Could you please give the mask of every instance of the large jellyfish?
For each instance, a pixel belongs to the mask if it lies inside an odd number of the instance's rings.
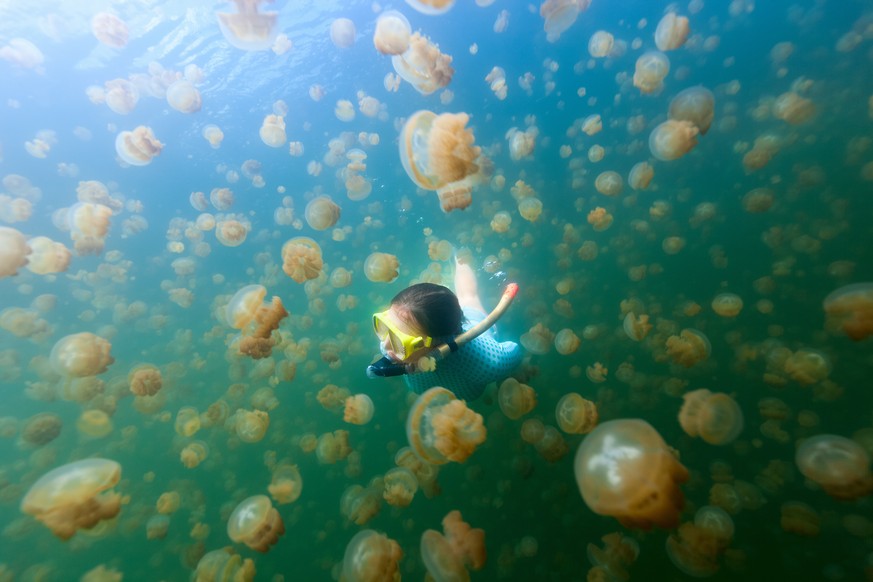
[[[440,387],[433,387],[420,395],[410,410],[407,419],[407,434],[411,447],[422,459],[432,464],[444,464],[450,461],[463,463],[486,438],[486,430],[483,424],[482,416],[469,409],[463,400],[459,400],[447,389]]]
[[[111,490],[120,480],[121,466],[115,461],[96,458],[90,458],[63,465],[46,473],[32,485],[21,502],[21,510],[33,516],[47,526],[55,535],[64,540],[70,539],[79,529],[91,529],[103,520],[115,517],[121,509],[121,495]]]
[[[676,458],[658,433],[650,424],[640,419],[622,419],[601,423],[583,440],[577,451],[574,464],[576,480],[585,503],[597,514],[615,516],[624,527],[646,529],[656,526],[667,529],[677,526],[685,495],[678,486],[689,478],[688,471]]]

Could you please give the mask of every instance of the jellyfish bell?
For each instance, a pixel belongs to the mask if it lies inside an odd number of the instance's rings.
[[[364,273],[367,279],[373,282],[378,282],[389,283],[395,280],[399,274],[399,262],[396,256],[388,253],[374,252],[367,257],[364,264]]]
[[[503,381],[498,388],[498,404],[504,415],[515,421],[535,408],[537,404],[537,399],[535,390],[530,386],[520,383],[514,378],[510,377]]]
[[[151,128],[144,126],[139,126],[133,130],[120,132],[116,138],[115,145],[116,152],[121,160],[133,166],[142,166],[147,165],[162,152],[164,144],[157,140]]]
[[[255,551],[266,553],[277,542],[279,537],[284,534],[285,530],[284,522],[266,495],[256,495],[245,499],[236,506],[228,519],[227,528],[228,535],[234,542],[243,543]]]
[[[398,564],[403,555],[398,543],[384,535],[369,529],[365,529],[354,535],[347,545],[344,554],[340,579],[346,582],[375,582],[379,580],[400,580],[400,574]]]
[[[679,414],[679,422],[683,429],[689,436],[702,438],[706,442],[713,445],[725,445],[735,441],[744,428],[744,419],[742,410],[733,398],[726,394],[720,393],[712,393],[706,389],[699,389],[686,393],[683,397],[683,405]]]
[[[714,116],[714,97],[711,91],[700,85],[683,90],[671,100],[669,108],[669,118],[682,121],[688,121],[698,128],[701,135],[705,135],[711,126]]]
[[[83,332],[66,336],[58,340],[53,347],[49,356],[49,360],[55,372],[66,378],[77,378],[101,374],[114,362],[114,358],[110,355],[111,343],[105,339],[89,332]]]
[[[332,21],[330,28],[330,38],[333,44],[338,48],[349,48],[355,43],[356,37],[356,28],[353,22],[347,18],[338,18]]]
[[[480,169],[476,162],[480,154],[480,148],[473,145],[475,139],[472,132],[465,127],[470,117],[465,113],[452,114],[448,113],[438,115],[430,111],[424,110],[415,113],[407,120],[401,133],[400,144],[400,158],[406,173],[415,184],[426,190],[434,190],[451,183],[456,182],[476,173]]]
[[[407,4],[420,13],[428,15],[436,15],[443,14],[450,10],[455,3],[455,0],[406,0]]]
[[[854,440],[837,435],[823,434],[806,439],[799,445],[795,459],[797,466],[803,475],[820,486],[828,494],[836,499],[851,500],[870,495],[873,491],[873,474],[870,467],[871,458],[866,450]]]
[[[669,119],[653,129],[649,137],[649,148],[654,157],[663,161],[670,161],[680,158],[692,150],[697,143],[698,128],[691,121]]]
[[[314,229],[321,231],[333,227],[339,219],[341,214],[341,208],[328,196],[318,196],[309,201],[305,209],[305,219],[308,225]]]
[[[120,481],[121,467],[116,461],[97,458],[89,458],[57,467],[40,477],[30,488],[21,502],[21,510],[42,522],[60,539],[67,540],[79,530],[93,528],[101,521],[115,517],[121,509],[122,495],[110,490]]]
[[[260,4],[265,4],[270,0],[230,0],[236,7],[236,12],[217,12],[216,14],[221,32],[227,42],[236,48],[247,51],[258,51],[271,49],[278,33],[277,23],[278,13],[273,11],[260,12],[258,8]]]
[[[407,435],[411,447],[420,458],[431,464],[444,464],[450,461],[463,463],[486,438],[486,431],[481,416],[468,408],[463,400],[459,400],[448,390],[438,386],[429,389],[419,396],[409,411],[406,428]]]
[[[659,92],[663,87],[663,80],[669,72],[670,68],[670,62],[668,57],[664,53],[656,51],[648,51],[639,57],[635,64],[635,71],[633,77],[633,85],[638,88],[642,94],[651,94]]]
[[[579,14],[585,11],[589,6],[592,0],[546,0],[540,7],[540,14],[544,21],[544,30],[546,34],[548,42],[556,42],[562,34],[574,24]]]
[[[689,21],[687,17],[677,15],[673,12],[669,12],[662,17],[657,26],[655,33],[655,43],[659,50],[663,51],[674,50],[680,47],[685,43],[690,32]]]
[[[397,55],[401,54],[407,50],[412,32],[410,23],[403,14],[395,10],[388,10],[380,14],[377,20],[376,28],[373,39],[374,45],[377,51],[384,55]]]
[[[587,400],[577,393],[571,392],[564,395],[557,404],[555,413],[557,422],[562,431],[569,434],[585,434],[591,432],[597,424],[599,416],[596,406],[593,402]]]
[[[10,227],[0,226],[0,279],[7,277],[16,275],[21,267],[25,267],[28,263],[28,256],[32,251],[31,247],[28,245],[26,237],[16,229]]]
[[[410,36],[408,49],[400,54],[392,56],[392,65],[399,76],[410,84],[421,94],[428,95],[448,85],[453,77],[454,71],[451,65],[452,57],[440,52],[438,47],[427,38],[416,31]]]
[[[129,39],[129,30],[126,23],[115,15],[105,12],[100,12],[95,14],[91,21],[91,29],[92,33],[98,41],[107,46],[119,49],[124,47],[127,43]]]
[[[582,441],[575,456],[574,469],[577,483],[585,504],[596,514],[614,516],[624,527],[646,529],[654,526],[667,529],[677,526],[685,498],[678,485],[688,480],[688,471],[676,458],[658,433],[651,425],[640,419],[622,419],[601,423]]]
[[[315,241],[307,237],[296,237],[289,240],[283,245],[281,253],[283,260],[283,271],[296,282],[301,283],[318,277],[322,271],[323,263],[321,248]]]
[[[852,341],[861,341],[873,334],[873,283],[868,282],[847,285],[839,288],[832,292],[824,299],[823,306],[829,327],[833,329],[841,329]]]
[[[171,108],[182,113],[194,113],[201,110],[202,102],[202,98],[200,92],[191,82],[186,79],[179,79],[168,87],[166,93],[166,99]]]

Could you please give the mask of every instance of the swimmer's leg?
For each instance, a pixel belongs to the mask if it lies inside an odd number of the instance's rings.
[[[487,313],[483,306],[479,297],[477,279],[475,273],[465,258],[461,258],[456,255],[455,260],[454,287],[455,293],[462,308],[469,307],[478,310],[483,313]]]

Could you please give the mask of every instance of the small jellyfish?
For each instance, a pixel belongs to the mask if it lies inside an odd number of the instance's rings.
[[[722,317],[729,318],[737,317],[743,308],[743,301],[738,295],[731,293],[723,293],[718,295],[712,300],[711,307],[715,313]]]
[[[53,241],[45,236],[38,236],[27,240],[27,245],[31,250],[25,266],[29,271],[38,274],[48,274],[61,273],[67,271],[72,257],[71,251],[62,243]],[[10,250],[14,253],[20,252],[13,246]]]
[[[198,562],[193,577],[195,581],[216,581],[253,582],[256,571],[253,561],[247,558],[243,560],[230,546],[221,549],[211,551],[203,555]]]
[[[836,499],[847,500],[857,499],[873,493],[873,475],[870,468],[870,457],[867,451],[855,441],[841,436],[826,434],[812,437],[801,442],[796,454],[796,464],[803,475],[820,486],[827,494]]]
[[[410,23],[403,14],[395,10],[388,10],[380,14],[377,20],[376,29],[374,33],[373,42],[377,51],[384,55],[399,55],[406,51],[409,46],[410,39],[412,32]]]
[[[598,423],[599,415],[596,406],[593,402],[587,400],[577,393],[571,392],[564,395],[558,402],[555,413],[558,426],[565,432],[569,434],[586,434],[592,431]]]
[[[679,422],[686,434],[693,437],[699,437],[709,444],[718,445],[724,445],[729,444],[735,440],[743,430],[744,420],[742,410],[733,398],[726,394],[720,393],[713,393],[706,389],[699,389],[683,394],[683,404],[679,413]]]
[[[201,427],[200,415],[195,408],[188,406],[183,406],[177,413],[174,425],[175,432],[180,436],[185,437],[190,437],[197,433]]]
[[[332,21],[329,32],[331,41],[337,48],[349,48],[355,43],[357,31],[354,22],[347,18],[337,18]]]
[[[267,145],[271,147],[278,148],[284,146],[287,140],[285,128],[286,126],[282,116],[273,114],[268,114],[265,118],[259,131],[260,139]]]
[[[649,51],[640,56],[637,60],[635,66],[635,72],[633,76],[633,83],[635,87],[639,88],[641,93],[646,94],[658,93],[663,87],[663,80],[669,72],[670,68],[670,63],[668,57],[661,52],[655,51]]]
[[[828,327],[832,329],[841,329],[852,341],[860,341],[873,334],[873,283],[866,282],[852,284],[841,287],[831,293],[825,298],[823,305],[827,320]]]
[[[688,328],[681,330],[680,335],[673,335],[669,336],[666,342],[666,349],[667,353],[675,363],[683,366],[689,368],[709,358],[711,351],[711,345],[707,337],[700,331]]]
[[[166,93],[166,98],[169,105],[177,111],[188,114],[200,111],[202,104],[202,98],[199,90],[189,81],[185,79],[179,79],[168,87]]]
[[[307,237],[296,237],[288,241],[283,245],[281,253],[283,261],[283,270],[290,278],[299,283],[318,277],[322,271],[323,263],[321,248],[315,241]]]
[[[677,526],[685,498],[679,486],[688,479],[688,471],[676,458],[656,430],[642,419],[624,419],[605,422],[597,426],[580,444],[574,462],[576,480],[585,503],[595,513],[616,517],[623,526],[631,528],[649,529],[653,526],[669,529]]]
[[[133,166],[143,166],[148,164],[161,153],[164,145],[155,136],[151,128],[146,126],[138,126],[133,131],[121,131],[116,138],[115,144],[116,152],[121,160]]]
[[[22,233],[15,229],[10,227],[0,226],[0,278],[12,276],[16,275],[19,268],[26,266],[28,263],[28,256],[31,252],[31,248],[28,246],[26,237]]]
[[[600,58],[607,57],[612,50],[614,45],[614,38],[612,34],[603,30],[597,30],[590,38],[588,44],[588,51],[591,56],[595,58]]]
[[[384,535],[368,529],[359,532],[351,539],[346,547],[343,559],[340,579],[346,582],[370,582],[400,580],[401,576],[398,565],[403,553],[398,543]]]
[[[714,116],[714,97],[711,91],[701,86],[695,86],[682,91],[671,100],[669,108],[669,118],[682,121],[688,121],[698,128],[701,135],[705,135],[711,126]]]
[[[408,49],[401,54],[392,56],[392,64],[396,72],[401,78],[409,83],[421,94],[428,95],[449,85],[455,70],[451,67],[452,57],[440,52],[439,48],[426,37],[415,31],[410,37]]]
[[[38,413],[25,421],[21,431],[20,439],[23,444],[35,447],[43,446],[56,439],[60,434],[63,424],[62,420],[58,415],[51,413]]]
[[[598,192],[606,196],[613,197],[621,193],[623,189],[623,180],[620,174],[614,171],[606,171],[599,174],[595,181],[595,187]]]
[[[219,149],[224,138],[224,133],[219,127],[213,124],[206,124],[201,131],[202,136],[210,145],[214,149]],[[195,209],[202,211],[206,208],[199,208],[195,205]]]
[[[576,352],[581,344],[580,338],[569,328],[561,329],[555,336],[554,343],[557,352],[563,355],[570,355]]]
[[[277,25],[278,13],[273,11],[259,12],[258,8],[259,4],[265,3],[269,0],[231,0],[236,6],[238,12],[218,12],[217,16],[220,29],[226,41],[236,48],[247,51],[269,50],[272,46],[278,32]]]
[[[339,206],[328,196],[318,196],[307,203],[305,210],[305,219],[308,225],[312,228],[319,231],[325,230],[334,226],[340,218],[341,211]]]
[[[388,504],[397,507],[405,507],[409,505],[418,489],[419,484],[414,473],[409,469],[405,467],[396,467],[386,472],[383,479],[384,488],[382,493],[383,497]]]
[[[259,410],[252,410],[238,409],[235,415],[235,431],[240,440],[247,443],[253,443],[261,441],[264,437],[269,426],[270,419],[267,412]]]
[[[623,329],[628,337],[635,341],[641,341],[646,337],[653,327],[649,320],[649,316],[646,314],[635,316],[633,312],[629,312],[625,317],[623,323]]]
[[[228,535],[232,541],[245,544],[252,549],[259,552],[266,553],[278,540],[285,532],[284,522],[266,495],[256,495],[247,498],[240,502],[235,508],[228,519],[227,528]]]
[[[389,283],[395,280],[399,274],[399,262],[396,256],[388,253],[374,252],[367,257],[364,263],[364,273],[367,279],[373,282],[380,282]]]
[[[442,522],[444,535],[429,529],[422,534],[420,547],[421,557],[430,576],[436,581],[469,580],[468,567],[473,570],[480,570],[484,565],[487,558],[484,541],[485,531],[479,528],[473,529],[464,521],[459,511],[455,510],[445,516]]]
[[[97,458],[89,458],[57,467],[40,477],[30,488],[21,502],[21,510],[42,522],[60,539],[67,540],[80,529],[91,529],[100,522],[115,517],[121,510],[122,495],[110,490],[120,481],[121,467],[116,461]]]
[[[575,22],[579,14],[585,11],[589,6],[592,0],[545,0],[540,7],[540,15],[544,21],[544,30],[546,34],[547,41],[551,43],[555,42],[560,38],[561,34],[571,27]]]
[[[432,464],[444,464],[450,461],[461,463],[465,461],[486,438],[486,430],[483,424],[482,416],[469,409],[463,400],[459,400],[449,390],[436,386],[421,394],[410,409],[407,419],[406,432],[412,449],[424,460]]]
[[[442,14],[450,10],[455,3],[455,0],[406,0],[407,4],[422,14],[431,15],[437,15]]]
[[[662,161],[670,161],[680,158],[692,150],[697,143],[698,128],[691,121],[669,119],[653,129],[649,137],[649,147],[653,156]]]
[[[664,51],[674,50],[680,47],[685,43],[690,31],[688,18],[684,16],[678,16],[673,12],[669,12],[662,17],[657,26],[655,33],[655,43],[659,50]]]
[[[98,409],[84,410],[77,420],[76,426],[79,433],[85,437],[96,439],[106,437],[112,432],[113,428],[110,416],[102,410]]]
[[[526,350],[534,354],[543,355],[548,353],[551,349],[556,335],[541,323],[537,323],[520,337],[520,342]]]
[[[170,518],[165,515],[153,515],[146,521],[146,536],[148,540],[159,539],[164,539],[168,532],[170,524]]]
[[[129,39],[129,30],[126,23],[115,15],[105,12],[100,12],[95,14],[91,21],[91,31],[98,41],[107,46],[118,49],[123,48],[127,43]]]
[[[318,437],[315,450],[318,461],[323,464],[333,464],[348,457],[351,452],[348,440],[349,432],[344,430],[335,430],[337,431],[324,433]]]
[[[519,382],[513,378],[508,378],[500,384],[498,391],[498,403],[501,410],[509,419],[516,420],[526,414],[535,408],[537,403],[536,391],[531,387],[525,384]]]
[[[207,443],[198,440],[188,444],[184,447],[180,453],[180,460],[185,467],[189,469],[192,469],[198,466],[208,457],[209,451],[209,447]]]
[[[362,425],[369,423],[373,416],[374,412],[374,405],[371,398],[365,394],[357,394],[346,398],[344,405],[344,421],[351,424]]]
[[[297,465],[285,462],[278,464],[272,473],[271,483],[268,486],[268,491],[277,504],[287,504],[292,503],[298,499],[302,492],[303,481]]]

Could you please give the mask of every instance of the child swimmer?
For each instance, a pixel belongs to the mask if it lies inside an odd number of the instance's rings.
[[[480,397],[487,384],[508,377],[521,361],[522,355],[519,345],[511,341],[497,342],[495,329],[491,327],[469,341],[454,346],[454,339],[488,318],[479,297],[476,275],[468,263],[455,259],[454,293],[445,286],[428,283],[415,284],[398,293],[387,310],[374,315],[374,329],[379,338],[381,352],[393,362],[405,365],[405,378],[408,387],[419,394],[434,386],[442,386],[453,392],[458,398],[469,401]],[[428,357],[446,345],[455,347],[450,354],[439,360],[433,370],[433,359]],[[505,309],[508,290],[500,304]],[[513,296],[517,287],[511,286]]]

